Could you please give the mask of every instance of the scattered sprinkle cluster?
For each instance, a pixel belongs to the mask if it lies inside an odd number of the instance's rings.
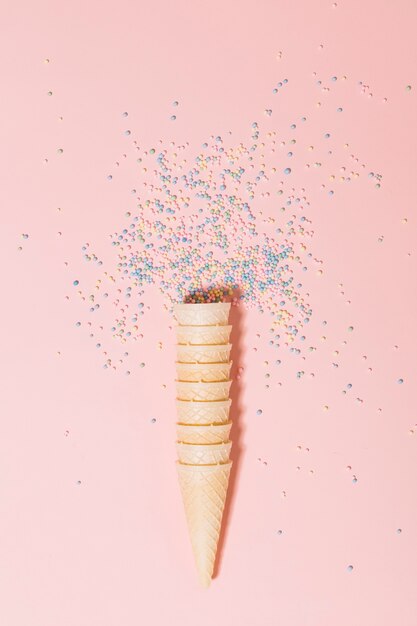
[[[154,285],[173,302],[183,301],[187,294],[215,293],[216,285],[223,284],[228,292],[235,291],[244,303],[272,313],[278,325],[283,327],[287,343],[291,343],[312,314],[298,277],[307,270],[312,254],[308,252],[307,241],[313,236],[305,210],[308,204],[304,189],[298,192],[281,178],[277,168],[266,169],[264,161],[266,152],[274,149],[276,133],[271,131],[262,138],[258,123],[253,122],[249,144],[229,145],[219,136],[212,138],[212,142],[203,144],[203,151],[196,155],[191,166],[178,163],[181,146],[176,145],[157,151],[153,148],[142,152],[138,160],[145,174],[152,168],[152,182],[143,179],[145,195],[139,195],[135,215],[128,211],[128,225],[112,237],[113,246],[118,247],[119,269],[123,276],[128,276],[137,294],[148,285]],[[276,235],[270,236],[272,223]]]
[[[236,304],[242,303],[272,317],[273,344],[289,346],[298,338],[304,340],[303,329],[310,321],[313,312],[303,282],[303,273],[313,270],[320,276],[323,272],[322,262],[309,250],[314,233],[308,209],[310,205],[305,188],[296,189],[292,181],[303,151],[321,154],[320,160],[304,163],[305,170],[322,167],[324,157],[328,166],[336,153],[341,176],[330,175],[331,185],[351,183],[367,168],[354,154],[344,154],[353,164],[340,164],[340,155],[350,148],[348,144],[337,146],[328,127],[317,138],[316,146],[303,141],[302,129],[308,127],[308,115],[303,115],[278,132],[268,123],[252,122],[246,141],[234,142],[231,131],[225,136],[213,135],[196,150],[186,144],[160,140],[150,147],[142,146],[130,129],[122,130],[136,159],[137,187],[131,190],[135,206],[125,212],[125,224],[109,237],[116,254],[114,265],[97,280],[94,293],[79,292],[82,298],[89,301],[91,314],[101,307],[100,298],[109,298],[109,292],[101,289],[108,278],[117,290],[116,306],[118,314],[111,329],[114,336],[124,342],[141,336],[138,316],[145,314],[143,300],[147,287],[157,288],[165,296],[168,309],[176,302],[215,302],[227,295]],[[332,84],[337,84],[337,75],[321,81],[314,72],[313,77],[320,89],[329,91]],[[85,259],[101,266],[102,262],[86,243],[83,249]],[[272,91],[274,98],[284,87],[288,90],[288,78],[276,82]],[[382,175],[367,171],[367,179],[380,189]],[[335,192],[323,180],[320,186],[331,198]],[[114,173],[107,173],[107,180],[114,181]],[[180,103],[176,99],[172,104],[176,109]],[[273,109],[265,109],[269,118]],[[121,117],[129,118],[126,110]]]

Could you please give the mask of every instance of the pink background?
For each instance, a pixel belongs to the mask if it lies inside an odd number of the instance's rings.
[[[416,622],[417,525],[416,482],[415,346],[416,204],[415,200],[416,106],[415,2],[326,1],[157,2],[25,2],[2,4],[0,52],[2,91],[1,137],[2,271],[2,321],[0,475],[0,623],[6,626],[132,626],[138,624],[240,624],[262,626],[413,626]],[[210,134],[245,134],[254,120],[280,131],[307,112],[310,123],[298,138],[294,184],[308,191],[314,232],[313,255],[323,261],[304,278],[313,310],[307,344],[317,347],[301,363],[284,348],[273,352],[268,345],[268,319],[255,311],[241,309],[239,419],[233,430],[235,469],[216,577],[208,591],[198,587],[175,471],[174,337],[160,292],[148,290],[142,324],[143,340],[128,347],[131,375],[125,376],[124,347],[105,333],[116,315],[110,306],[103,314],[104,330],[88,328],[88,307],[71,284],[76,279],[94,286],[100,270],[83,261],[81,247],[88,243],[110,268],[115,266],[109,235],[120,228],[141,175],[132,163],[116,167],[132,144],[124,132],[127,127],[147,146],[162,141],[188,142],[197,149]],[[307,147],[330,127],[336,156],[331,162],[323,152],[320,171],[304,166],[314,160]],[[117,369],[103,369],[104,351],[95,348],[98,338],[112,353]],[[342,166],[361,175],[347,186],[337,181]],[[289,82],[277,101],[272,99],[272,87],[286,76]],[[380,190],[367,177],[369,170],[382,174]],[[274,110],[266,121],[264,109]]]

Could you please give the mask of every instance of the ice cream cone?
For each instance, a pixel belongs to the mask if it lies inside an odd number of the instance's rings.
[[[177,440],[180,442],[192,444],[208,444],[223,443],[228,441],[232,422],[230,421],[223,424],[198,424],[200,425],[183,424],[177,423]]]
[[[231,303],[221,302],[217,303],[207,303],[185,304],[180,304],[174,305],[174,314],[179,325],[194,326],[223,325],[227,325]]]
[[[231,403],[231,399],[226,400],[203,402],[198,402],[179,400],[176,401],[177,409],[177,416],[178,422],[185,424],[203,424],[224,423],[228,421]]]
[[[212,576],[225,501],[229,479],[231,464],[231,460],[227,463],[216,465],[188,465],[177,463],[178,476],[195,560],[200,580],[204,587],[209,587]]]
[[[228,398],[231,381],[215,382],[196,382],[176,381],[177,398],[181,400],[206,401],[211,401],[224,400]]]
[[[231,446],[229,435],[232,424],[229,420],[230,405],[229,392],[231,383],[229,379],[231,366],[229,340],[232,327],[228,323],[230,303],[177,304],[173,310],[179,324],[176,328],[177,342],[177,431],[178,473],[194,555],[200,579],[204,586],[209,586],[212,576],[231,465],[229,458]]]
[[[225,463],[229,461],[230,450],[233,442],[228,441],[217,444],[198,445],[181,442],[177,442],[177,446],[178,458],[181,463],[195,465],[208,465],[212,464]]]
[[[177,344],[177,362],[186,363],[225,363],[229,361],[231,348],[231,344],[217,345],[181,345]]]
[[[177,340],[178,344],[183,344],[198,345],[205,344],[209,345],[222,344],[228,344],[230,335],[232,329],[231,325],[224,325],[222,326],[177,326],[176,328]]]
[[[198,382],[211,382],[228,381],[232,363],[195,364],[191,363],[180,363],[176,362],[177,378],[179,381]]]

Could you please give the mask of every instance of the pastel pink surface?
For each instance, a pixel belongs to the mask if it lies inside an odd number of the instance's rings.
[[[204,2],[190,3],[28,2],[2,7],[1,65],[3,104],[1,117],[3,345],[0,405],[1,516],[0,623],[9,626],[95,626],[180,623],[184,626],[222,624],[309,626],[414,626],[416,611],[416,463],[415,370],[416,244],[415,173],[416,7],[414,3],[344,2]],[[316,349],[303,364],[286,351],[268,348],[268,318],[241,308],[241,330],[232,336],[242,367],[232,452],[235,471],[216,578],[208,591],[198,587],[175,470],[175,324],[157,290],[147,296],[142,343],[127,349],[144,368],[127,377],[122,363],[115,372],[102,369],[103,356],[84,323],[81,333],[74,323],[87,319],[86,306],[76,298],[73,280],[91,281],[96,271],[82,260],[81,247],[88,241],[105,261],[111,257],[108,235],[118,229],[140,174],[121,166],[110,183],[107,178],[129,147],[123,131],[132,127],[146,146],[162,140],[187,141],[198,149],[207,136],[232,130],[237,142],[255,119],[279,130],[315,107],[320,100],[326,115],[315,114],[295,160],[308,163],[307,144],[332,126],[334,139],[383,176],[382,190],[376,190],[363,176],[330,198],[322,192],[315,172],[300,169],[293,184],[308,190],[316,256],[323,260],[323,274],[307,273],[304,281],[314,313],[307,333]],[[319,77],[348,76],[337,96],[312,89]],[[284,99],[272,101],[272,86],[286,75],[291,83]],[[265,123],[264,111],[270,104],[275,112]],[[371,86],[363,94],[357,82]],[[115,321],[109,313],[106,329]]]

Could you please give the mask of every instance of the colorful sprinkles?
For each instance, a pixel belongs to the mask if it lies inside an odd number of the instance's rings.
[[[292,175],[299,167],[300,129],[308,128],[309,115],[303,115],[279,132],[268,122],[252,121],[245,140],[234,142],[231,132],[211,136],[196,150],[187,143],[159,141],[147,148],[136,138],[133,130],[121,129],[135,156],[136,182],[131,191],[132,205],[125,213],[125,221],[119,230],[109,236],[116,255],[112,266],[98,278],[93,293],[78,292],[89,305],[89,312],[94,315],[108,300],[118,311],[111,329],[112,335],[123,343],[142,338],[140,318],[147,313],[143,301],[149,288],[159,289],[169,310],[175,302],[217,302],[224,299],[271,316],[269,346],[276,347],[285,346],[298,356],[306,337],[304,328],[310,323],[313,312],[303,281],[304,273],[314,271],[318,277],[324,274],[323,262],[311,250],[314,233],[306,188],[295,188]],[[307,144],[304,149],[322,154],[321,159],[304,164],[308,175],[313,168],[320,169],[334,159],[347,158],[348,144],[337,146],[327,123],[316,138],[316,145]],[[340,166],[339,185],[349,184],[362,174],[346,165]],[[86,243],[83,247],[84,259],[102,266],[103,262]],[[336,175],[330,174],[331,190],[323,178],[320,187],[331,198],[336,192]],[[366,177],[379,188],[383,177],[372,170]],[[331,89],[313,72],[313,79],[322,91]],[[276,82],[274,93],[288,84],[288,78]],[[114,172],[109,172],[106,179],[114,185]],[[332,76],[327,84],[337,84],[338,76]],[[359,163],[358,156],[349,154],[353,164]],[[299,369],[296,377],[301,379],[306,371]],[[174,99],[172,106],[177,108],[180,102]],[[306,349],[310,352],[317,348],[311,346]],[[79,283],[75,278],[73,285],[78,287]],[[121,117],[128,118],[126,110]]]
[[[228,293],[239,293],[234,299],[274,315],[277,325],[284,328],[287,344],[292,342],[304,324],[308,323],[312,311],[303,293],[301,273],[307,270],[312,254],[308,252],[307,242],[312,236],[310,222],[304,213],[309,204],[303,190],[297,191],[280,180],[276,167],[268,172],[262,162],[268,144],[273,150],[275,133],[270,133],[260,141],[260,130],[256,121],[253,125],[250,145],[228,145],[221,136],[213,137],[212,144],[204,143],[202,152],[193,159],[194,165],[180,175],[176,160],[181,147],[174,145],[171,150],[163,149],[154,157],[155,149],[147,150],[138,161],[142,166],[146,160],[153,172],[154,183],[143,182],[148,198],[139,197],[135,216],[128,212],[129,225],[112,236],[112,244],[118,249],[119,267],[137,292],[152,284],[172,301],[215,301],[219,296],[214,285],[223,284]],[[263,226],[264,222],[275,225],[275,238]],[[260,219],[264,212],[256,210],[261,202],[265,205],[268,219]]]

